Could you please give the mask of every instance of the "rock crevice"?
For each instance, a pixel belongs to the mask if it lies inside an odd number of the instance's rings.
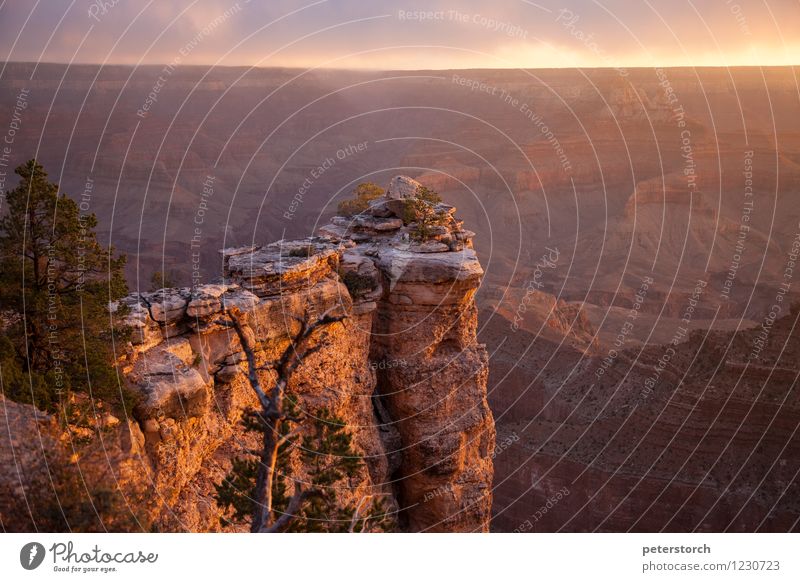
[[[130,351],[121,363],[126,381],[139,397],[132,430],[141,430],[148,477],[155,486],[154,518],[161,529],[203,531],[218,529],[220,516],[213,500],[213,488],[248,441],[238,422],[243,410],[256,402],[247,382],[245,358],[237,336],[219,322],[228,306],[238,307],[268,384],[274,373],[268,364],[288,343],[302,321],[334,309],[348,316],[326,331],[321,348],[305,359],[292,378],[288,389],[308,411],[326,408],[346,421],[364,458],[363,470],[337,496],[345,502],[371,495],[384,497],[400,528],[409,531],[488,531],[490,515],[494,424],[486,399],[488,359],[484,346],[476,342],[477,314],[473,298],[484,274],[470,242],[473,234],[454,218],[454,207],[430,202],[424,210],[436,219],[434,227],[421,230],[422,217],[410,205],[420,184],[407,177],[396,177],[385,195],[356,217],[336,217],[314,237],[222,251],[226,277],[221,282],[190,289],[166,289],[126,297],[127,319],[134,332]],[[303,467],[297,467],[294,478],[303,478]]]

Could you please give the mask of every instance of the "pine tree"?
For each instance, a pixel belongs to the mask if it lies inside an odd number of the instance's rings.
[[[6,207],[0,222],[0,301],[2,321],[0,328],[0,363],[4,390],[7,397],[51,411],[57,410],[71,390],[82,391],[119,405],[122,399],[118,381],[113,367],[112,330],[123,335],[122,330],[113,330],[109,304],[128,293],[123,271],[125,256],[115,256],[113,248],[104,248],[97,240],[95,215],[82,213],[75,201],[60,193],[58,185],[48,181],[46,171],[33,159],[15,169],[20,178],[19,186],[6,193]]]

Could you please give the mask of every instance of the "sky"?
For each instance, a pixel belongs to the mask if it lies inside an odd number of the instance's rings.
[[[0,0],[0,60],[13,61],[136,64],[193,64],[390,69],[594,67],[782,65],[800,65],[800,0],[459,0],[395,1],[371,0]]]

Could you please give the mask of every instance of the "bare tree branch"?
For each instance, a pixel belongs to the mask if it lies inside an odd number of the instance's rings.
[[[278,439],[277,445],[279,447],[292,438],[296,437],[300,434],[299,430],[295,429],[286,434]],[[287,417],[285,420],[289,420]]]
[[[217,320],[217,324],[234,330],[246,355],[248,380],[259,400],[261,407],[258,417],[262,425],[263,435],[254,494],[255,508],[251,525],[251,533],[279,531],[290,523],[308,497],[321,494],[314,490],[302,490],[300,484],[296,484],[296,491],[283,515],[273,523],[272,512],[272,492],[279,447],[290,438],[296,435],[297,430],[281,437],[281,426],[286,417],[283,410],[283,398],[291,375],[306,357],[322,349],[322,342],[305,350],[305,343],[316,330],[344,320],[348,315],[333,316],[339,306],[334,306],[312,323],[302,319],[300,329],[273,366],[277,374],[276,382],[269,391],[265,391],[260,382],[258,372],[265,368],[257,366],[255,353],[240,318],[241,312],[235,307],[223,309],[227,319]]]
[[[240,341],[242,348],[245,353],[248,365],[248,379],[251,386],[256,393],[265,412],[269,411],[272,403],[262,388],[258,376],[255,355],[243,328],[239,318],[239,310],[236,308],[232,308],[225,311],[229,318],[230,323],[229,327],[233,327]]]

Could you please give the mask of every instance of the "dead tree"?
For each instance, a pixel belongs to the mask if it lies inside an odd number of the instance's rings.
[[[241,321],[241,313],[238,308],[232,307],[223,310],[227,318],[216,322],[235,331],[246,357],[248,381],[258,398],[259,410],[255,413],[263,435],[260,449],[257,453],[258,463],[254,493],[254,507],[251,526],[252,533],[268,533],[280,531],[289,524],[305,501],[316,492],[312,490],[305,490],[300,482],[296,482],[294,493],[283,513],[277,520],[273,520],[273,504],[272,493],[279,447],[283,442],[292,437],[293,433],[282,435],[283,422],[299,420],[287,416],[284,411],[284,399],[289,380],[303,360],[323,347],[322,341],[309,348],[308,341],[317,331],[344,320],[346,315],[332,316],[338,307],[331,308],[313,322],[297,318],[300,323],[300,329],[277,360],[260,367],[257,363],[255,353]],[[278,374],[274,384],[267,389],[262,386],[258,371],[271,368]]]

